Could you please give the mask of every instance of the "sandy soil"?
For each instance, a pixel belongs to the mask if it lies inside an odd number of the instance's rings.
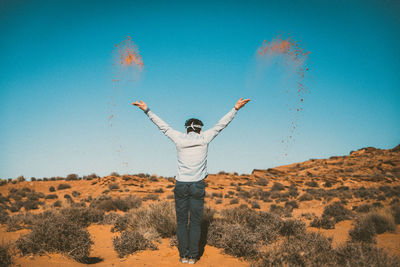
[[[394,150],[383,150],[372,148],[364,148],[345,156],[332,157],[328,159],[311,159],[304,162],[287,165],[265,170],[255,170],[250,174],[222,173],[209,175],[207,179],[207,190],[206,205],[217,210],[247,204],[250,208],[252,202],[256,201],[261,206],[259,210],[268,211],[272,204],[283,205],[279,201],[265,202],[253,199],[248,200],[240,198],[238,204],[230,204],[231,198],[223,197],[231,191],[237,193],[236,189],[239,185],[241,190],[250,191],[255,189],[270,190],[274,182],[279,182],[287,188],[293,183],[297,185],[300,195],[304,193],[304,188],[311,188],[304,183],[314,181],[318,183],[318,188],[329,189],[322,185],[329,180],[333,184],[332,188],[343,186],[347,186],[351,188],[389,186],[400,185],[400,149]],[[157,196],[159,200],[149,200],[142,202],[144,206],[157,201],[172,201],[171,196],[174,183],[173,178],[168,179],[161,177],[154,179],[132,175],[124,175],[120,177],[109,176],[91,180],[61,181],[43,181],[8,183],[0,187],[0,193],[6,197],[11,187],[20,189],[26,187],[45,194],[57,194],[59,199],[66,205],[64,194],[72,195],[72,191],[79,191],[80,195],[73,198],[76,203],[89,197],[95,198],[104,192],[113,197],[122,197],[132,194],[142,198],[152,194]],[[118,234],[110,232],[111,225],[92,225],[87,228],[94,242],[90,256],[97,262],[94,266],[180,266],[177,248],[169,246],[169,239],[164,239],[158,244],[159,250],[153,251],[149,250],[138,252],[121,259],[117,255],[112,246],[112,237]],[[79,266],[83,265],[65,257],[59,254],[50,254],[42,256],[30,256],[22,257],[15,255],[15,266]],[[249,266],[249,263],[225,254],[221,250],[211,246],[206,246],[204,254],[196,266]],[[297,201],[300,207],[292,211],[293,218],[305,220],[308,226],[310,221],[304,218],[303,214],[321,215],[325,206],[340,199],[334,198],[327,201],[314,200],[308,201]],[[307,231],[317,231],[333,238],[333,243],[335,247],[349,238],[348,233],[352,226],[352,220],[346,220],[336,224],[334,229],[320,229],[312,227],[307,227]],[[398,225],[395,233],[385,233],[378,235],[377,246],[384,248],[390,253],[400,255],[400,225]],[[13,232],[6,232],[4,225],[0,225],[0,240],[9,241],[15,240],[22,234],[29,233],[26,229]],[[347,208],[364,203],[371,203],[377,200],[361,200],[353,197],[346,205]],[[52,192],[48,191],[50,186],[56,187],[62,183],[68,183],[72,188]],[[41,212],[46,209],[50,209],[55,200],[46,200],[46,205],[30,212]],[[267,186],[257,184],[258,178],[265,178],[268,182]],[[109,185],[114,183],[118,184],[119,189],[110,190]],[[390,198],[380,202],[385,205],[389,204]],[[211,195],[214,193],[222,193],[222,198]]]

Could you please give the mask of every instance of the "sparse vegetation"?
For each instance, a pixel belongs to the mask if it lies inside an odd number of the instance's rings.
[[[2,241],[2,242],[0,245],[0,266],[4,267],[11,266],[13,262],[12,255],[10,251],[10,243],[4,243],[4,241]]]
[[[383,210],[373,210],[365,214],[361,215],[357,217],[353,227],[349,232],[352,241],[355,241],[367,243],[376,243],[376,235],[388,231],[392,232],[395,231],[395,221],[389,209],[385,209]]]
[[[112,183],[108,186],[110,190],[118,190],[120,188],[118,184],[116,183]]]
[[[57,186],[57,190],[60,190],[72,188],[71,187],[70,185],[65,183],[62,183]]]
[[[278,182],[274,182],[271,188],[271,191],[281,191],[285,189],[284,185]]]
[[[113,244],[114,250],[119,254],[117,255],[121,258],[125,256],[133,253],[140,250],[144,250],[148,248],[152,249],[153,250],[157,249],[157,248],[152,242],[147,239],[141,234],[135,231],[124,231],[119,238],[118,236],[113,238]]]
[[[74,180],[78,180],[79,178],[78,174],[71,174],[67,175],[67,176],[65,180],[67,181]]]
[[[79,262],[85,262],[89,256],[90,248],[93,243],[87,230],[83,229],[78,225],[62,216],[58,216],[53,213],[47,213],[38,218],[32,226],[32,230],[29,234],[21,236],[15,243],[17,248],[21,251],[22,255],[26,255],[31,253],[36,254],[41,254],[44,252],[56,252],[61,253]]]
[[[105,211],[113,211],[120,210],[125,212],[131,209],[140,207],[142,203],[142,202],[139,198],[134,195],[128,195],[128,196],[124,198],[116,197],[118,198],[113,198],[110,196],[105,195],[101,195],[93,201],[90,205],[90,207],[91,207]]]
[[[258,185],[263,186],[267,186],[269,182],[266,178],[260,177],[262,178],[258,178],[255,184]]]
[[[109,175],[111,176],[118,177],[120,177],[120,174],[117,172],[113,172]]]
[[[58,197],[58,195],[54,194],[50,194],[46,196],[45,199],[57,199]]]
[[[318,183],[315,181],[309,181],[305,182],[305,186],[306,185],[310,187],[318,187]]]

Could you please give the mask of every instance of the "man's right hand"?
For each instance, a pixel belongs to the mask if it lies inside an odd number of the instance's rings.
[[[138,106],[141,110],[145,111],[147,108],[147,104],[141,100],[140,101],[140,102],[137,101],[132,103],[132,105]]]

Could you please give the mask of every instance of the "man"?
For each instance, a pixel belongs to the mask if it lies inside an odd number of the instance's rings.
[[[174,192],[177,223],[177,233],[180,262],[185,263],[194,264],[199,258],[199,245],[201,230],[201,222],[203,215],[205,188],[204,179],[208,176],[207,167],[207,157],[208,145],[219,133],[223,129],[232,121],[238,110],[251,100],[240,98],[235,105],[215,126],[208,130],[202,132],[203,123],[199,120],[194,118],[189,119],[185,122],[186,134],[173,129],[159,117],[153,113],[143,101],[131,103],[133,105],[138,106],[158,127],[163,133],[175,143],[177,151],[178,167]],[[190,213],[190,224],[188,229],[188,213]]]

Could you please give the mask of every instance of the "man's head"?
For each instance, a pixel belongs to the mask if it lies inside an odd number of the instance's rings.
[[[186,119],[185,126],[187,130],[187,133],[191,132],[195,132],[199,134],[203,125],[202,121],[194,118],[191,118],[187,120]]]

